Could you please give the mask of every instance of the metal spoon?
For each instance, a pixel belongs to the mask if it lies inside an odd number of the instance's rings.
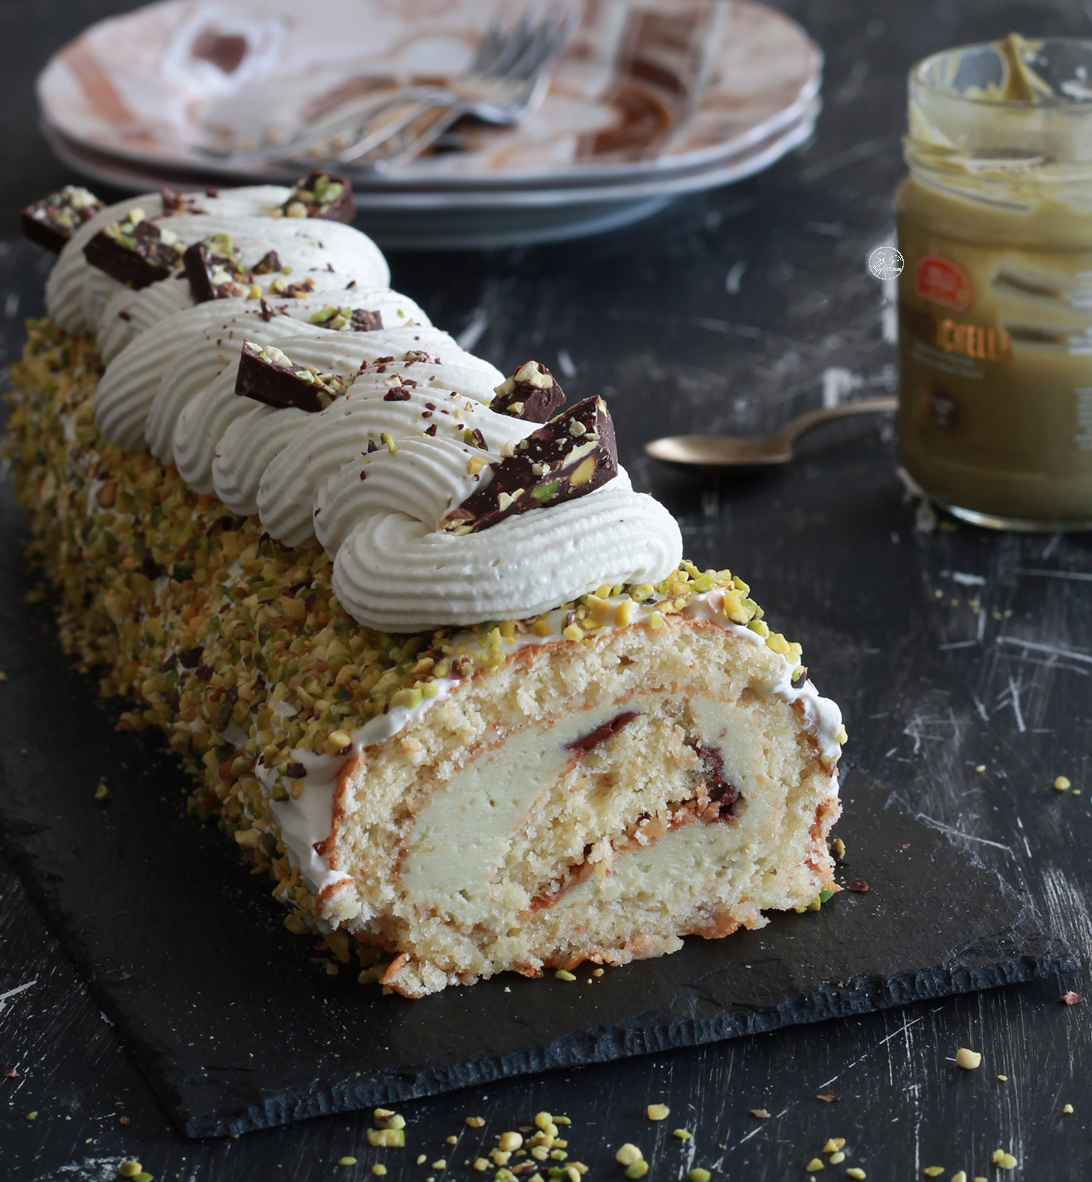
[[[892,412],[897,408],[897,397],[885,396],[861,400],[807,413],[791,421],[774,434],[763,438],[751,439],[728,436],[688,435],[660,438],[646,444],[644,451],[650,456],[667,463],[704,467],[762,466],[787,463],[793,459],[793,444],[806,433],[833,420],[851,415]]]

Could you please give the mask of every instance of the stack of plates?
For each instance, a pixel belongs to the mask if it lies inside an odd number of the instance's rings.
[[[335,168],[351,176],[363,227],[386,246],[429,247],[490,246],[561,239],[619,226],[652,213],[678,194],[722,185],[763,169],[811,135],[818,109],[822,56],[797,23],[751,0],[589,0],[541,107],[521,126],[499,129],[464,120],[448,148],[386,172]],[[169,0],[93,26],[54,56],[38,80],[44,129],[59,157],[85,175],[128,188],[294,180],[314,163],[246,160],[246,153],[351,98],[410,83],[440,83],[466,70],[492,17],[512,22],[525,5],[493,0],[297,0]]]

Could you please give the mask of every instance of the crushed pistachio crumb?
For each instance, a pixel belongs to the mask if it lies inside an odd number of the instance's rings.
[[[750,1114],[757,1119],[764,1120],[771,1119],[771,1115],[768,1110],[761,1108],[750,1109]]]
[[[355,1157],[348,1155],[339,1158],[338,1165],[343,1167],[357,1165],[357,1160]]]
[[[1058,776],[1054,781],[1053,785],[1055,789],[1060,792],[1065,792],[1069,790],[1071,786],[1070,780],[1065,776]]]
[[[573,982],[577,980],[576,976],[567,970],[560,969],[555,972],[554,976],[556,979],[567,982]]]
[[[626,1167],[625,1173],[626,1179],[638,1179],[643,1177],[648,1173],[649,1167],[648,1163],[643,1160],[639,1160],[632,1163]]]
[[[466,1118],[465,1122],[468,1127],[473,1128],[482,1128],[485,1124],[485,1119],[479,1116],[471,1116]]]
[[[839,1137],[829,1139],[823,1147],[822,1152],[827,1153],[833,1153],[845,1148],[846,1142],[845,1138]]]
[[[703,1168],[698,1167],[690,1170],[688,1176],[690,1182],[710,1182],[711,1178],[711,1172]]]
[[[955,1061],[957,1065],[964,1070],[974,1070],[979,1068],[982,1061],[982,1057],[981,1053],[962,1047],[957,1050]]]
[[[630,1165],[643,1159],[642,1151],[636,1146],[631,1143],[624,1143],[617,1151],[615,1155],[616,1161],[623,1165]]]
[[[865,1171],[859,1167],[851,1167],[846,1170],[846,1176],[859,1182],[862,1182],[867,1176]]]
[[[937,1177],[944,1173],[944,1166],[930,1166],[923,1169],[924,1176],[932,1178]]]
[[[692,1139],[692,1134],[684,1128],[678,1128],[673,1131],[673,1136],[682,1141],[688,1141]]]
[[[123,1161],[119,1169],[120,1177],[127,1178],[135,1178],[138,1174],[142,1172],[142,1166],[140,1162],[134,1159],[128,1159]]]
[[[1073,1114],[1074,1110],[1073,1105],[1068,1103],[1063,1106],[1063,1113],[1068,1115],[1069,1114]]]
[[[108,800],[110,795],[105,779],[101,779],[96,787],[94,794],[94,799],[98,802],[102,802]]]
[[[812,1173],[823,1170],[825,1168],[825,1164],[820,1158],[813,1158],[805,1167],[806,1172]]]
[[[650,1121],[658,1122],[666,1119],[670,1114],[670,1109],[666,1104],[658,1103],[647,1105],[646,1112],[647,1116]]]
[[[372,1165],[371,1170],[372,1174],[376,1176],[385,1176],[387,1173],[387,1167],[381,1163],[376,1163]]]
[[[840,1164],[844,1161],[846,1156],[843,1151],[839,1150],[830,1155],[829,1160],[832,1165]]]

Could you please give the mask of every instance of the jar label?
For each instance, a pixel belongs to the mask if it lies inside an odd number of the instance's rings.
[[[956,264],[940,255],[927,255],[919,260],[916,267],[916,293],[924,300],[950,309],[956,312],[962,312],[972,303],[973,291],[968,275]]]

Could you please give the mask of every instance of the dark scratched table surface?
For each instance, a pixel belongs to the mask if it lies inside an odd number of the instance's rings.
[[[502,368],[535,355],[564,375],[570,397],[605,391],[613,404],[622,456],[638,486],[657,493],[680,519],[691,558],[742,572],[778,627],[803,641],[814,679],[843,705],[850,729],[843,796],[901,809],[950,836],[951,859],[975,858],[999,873],[1092,963],[1089,844],[1092,828],[1092,537],[992,535],[948,522],[922,531],[900,491],[890,427],[862,420],[810,441],[799,466],[752,481],[718,482],[665,473],[641,456],[641,443],[656,435],[696,430],[765,431],[832,396],[894,389],[890,311],[865,259],[892,231],[891,195],[900,173],[906,70],[918,58],[946,46],[1010,33],[1092,35],[1092,7],[1075,0],[786,0],[778,5],[802,22],[826,53],[825,105],[813,140],[763,175],[725,189],[681,200],[639,226],[572,244],[484,253],[392,254],[393,283]],[[543,1108],[572,1117],[571,1151],[599,1177],[622,1177],[613,1149],[634,1140],[653,1163],[649,1179],[682,1179],[693,1164],[728,1179],[801,1179],[828,1137],[845,1137],[849,1156],[820,1177],[837,1178],[853,1165],[875,1180],[919,1179],[925,1166],[995,1178],[994,1149],[1012,1151],[1020,1178],[1092,1178],[1092,989],[1087,969],[1056,979],[603,1066],[537,1076],[400,1106],[408,1121],[406,1153],[385,1156],[393,1178],[474,1177],[444,1142],[474,1112],[498,1129],[522,1125]],[[367,1115],[327,1118],[238,1138],[195,1143],[180,1138],[11,867],[0,860],[0,1072],[0,1147],[0,1179],[113,1179],[123,1158],[136,1157],[157,1180],[368,1177]],[[92,20],[132,6],[87,0],[4,0],[0,5],[0,361],[18,356],[23,316],[40,310],[45,259],[15,238],[15,210],[72,177],[50,155],[36,128],[32,80],[51,52]],[[980,1071],[960,1073],[951,1061],[959,1045],[984,1053]],[[671,1119],[651,1126],[644,1105],[668,1102]],[[1085,1004],[1058,1004],[1068,989],[1091,995]],[[1083,794],[1053,792],[1059,773]],[[671,1138],[678,1125],[694,1131],[692,1143]],[[447,1174],[431,1165],[451,1152]]]

